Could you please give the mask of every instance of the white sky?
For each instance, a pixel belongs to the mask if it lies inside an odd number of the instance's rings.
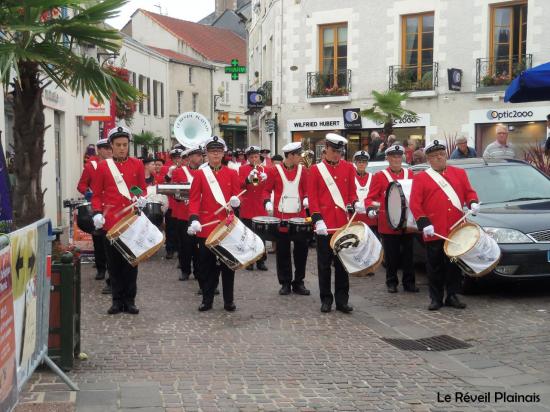
[[[130,0],[127,5],[122,8],[118,18],[108,20],[107,23],[120,30],[127,22],[136,9],[140,8],[159,13],[159,8],[154,6],[160,4],[163,14],[173,17],[195,22],[201,19],[215,10],[215,0]]]

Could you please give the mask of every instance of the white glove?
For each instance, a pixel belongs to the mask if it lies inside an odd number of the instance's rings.
[[[170,166],[168,170],[167,175],[167,177],[168,175],[171,179],[173,171],[178,167],[175,165],[171,165],[173,166]]]
[[[371,209],[371,210],[368,211],[368,217],[372,219],[376,218],[377,217],[377,213],[376,211]]]
[[[101,214],[96,214],[93,218],[94,227],[98,230],[104,227],[105,221],[104,216]]]
[[[355,212],[356,210],[357,214],[366,214],[366,208],[364,204],[364,202],[358,201],[354,203]]]
[[[320,220],[316,222],[315,227],[315,233],[318,235],[328,235],[328,230],[326,225],[324,221],[322,220]]]
[[[138,197],[134,197],[133,200],[136,204],[136,205],[139,209],[143,209],[146,205],[147,203],[147,199],[144,197],[140,196]]]
[[[236,196],[232,196],[229,201],[231,207],[234,208],[234,209],[239,207],[241,203],[239,198]]]
[[[433,225],[429,225],[425,227],[424,226],[423,233],[426,237],[430,237],[434,236],[435,232],[434,227]]]
[[[261,172],[263,173],[260,173],[260,178],[261,182],[265,182],[266,181],[268,177],[266,173],[265,172]]]
[[[249,174],[248,176],[248,180],[251,181],[255,178],[256,178],[258,173],[257,169],[252,169]]]
[[[308,209],[309,207],[309,201],[307,197],[306,196],[303,200],[302,204],[304,209]]]
[[[272,214],[274,210],[273,203],[270,201],[265,204],[265,209],[267,213],[271,215]]]
[[[202,231],[202,226],[198,220],[193,220],[195,221],[192,221],[188,228],[187,233],[192,236]]]
[[[480,208],[480,207],[479,203],[475,203],[475,202],[470,205],[470,209],[473,215],[475,215],[479,212]]]

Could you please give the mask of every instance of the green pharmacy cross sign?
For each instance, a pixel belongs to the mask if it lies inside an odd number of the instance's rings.
[[[226,66],[225,69],[225,73],[227,73],[231,74],[232,81],[233,80],[239,80],[239,74],[243,74],[246,73],[246,67],[244,66],[239,66],[239,62],[238,59],[232,59],[231,64],[231,66]]]

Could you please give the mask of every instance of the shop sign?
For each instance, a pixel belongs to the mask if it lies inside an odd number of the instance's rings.
[[[351,109],[343,109],[344,128],[349,129],[362,129],[362,124],[360,110],[359,108],[353,108]]]
[[[469,112],[470,124],[485,123],[507,123],[533,121],[545,121],[547,116],[550,112],[550,106],[520,107],[514,106],[514,108],[493,108],[482,110],[474,110]]]
[[[258,108],[262,108],[265,106],[263,93],[256,91],[248,91],[248,97],[247,101],[248,101],[247,107],[250,109],[253,108],[257,109]]]
[[[320,118],[304,119],[288,120],[288,131],[332,130],[345,130],[344,117],[334,117],[332,118]],[[405,116],[403,119],[394,121],[394,127],[400,128],[403,127],[425,127],[430,126],[430,120],[431,118],[429,113],[421,113],[416,116]],[[361,129],[379,129],[383,128],[383,123],[373,121],[362,116],[361,121]]]
[[[239,63],[238,59],[232,59],[231,62],[231,66],[226,66],[225,69],[225,73],[230,74],[231,74],[232,81],[233,80],[239,80],[239,74],[245,74],[246,72],[246,66],[240,66]]]
[[[448,84],[449,90],[454,91],[461,91],[462,69],[450,68],[448,70],[447,68],[448,74]]]

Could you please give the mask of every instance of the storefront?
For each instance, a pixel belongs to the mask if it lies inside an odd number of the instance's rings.
[[[550,112],[550,106],[526,107],[512,107],[504,109],[473,110],[469,112],[471,135],[475,136],[475,148],[480,156],[488,145],[496,140],[496,128],[499,124],[507,126],[509,134],[508,141],[516,146],[516,154],[519,159],[523,159],[525,151],[534,145],[538,145],[544,142],[546,138],[546,117]]]
[[[291,141],[299,141],[303,142],[303,147],[314,151],[318,160],[321,156],[321,152],[325,144],[325,137],[327,133],[334,132],[344,136],[349,140],[347,158],[349,158],[356,150],[366,149],[370,140],[370,135],[372,131],[378,131],[383,138],[383,125],[364,118],[361,119],[361,129],[346,129],[344,126],[344,121],[342,117],[334,117],[330,118],[317,118],[288,120],[288,129],[290,133]],[[416,119],[412,118],[407,118],[402,121],[397,121],[393,128],[398,142],[413,141],[417,147],[423,146],[427,138],[433,135],[434,128],[430,124],[430,114],[426,113],[421,113]]]
[[[221,136],[225,141],[229,149],[234,150],[232,149],[239,148],[244,149],[247,145],[247,125],[220,125],[220,130]]]

